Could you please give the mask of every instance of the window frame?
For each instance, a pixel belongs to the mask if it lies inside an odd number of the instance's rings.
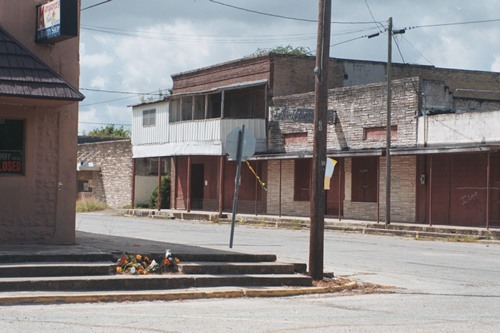
[[[156,125],[156,109],[148,109],[142,111],[142,126],[145,127],[155,127]]]

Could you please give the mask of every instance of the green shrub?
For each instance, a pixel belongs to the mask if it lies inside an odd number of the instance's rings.
[[[161,176],[161,188],[160,192],[161,196],[161,207],[162,209],[166,209],[170,208],[170,192],[171,180],[169,175],[165,176]],[[149,200],[149,208],[152,209],[158,208],[158,187],[156,187],[151,194]]]
[[[108,208],[108,206],[104,203],[94,198],[90,198],[86,199],[82,199],[77,201],[76,204],[76,211],[79,212],[90,212],[104,210]]]

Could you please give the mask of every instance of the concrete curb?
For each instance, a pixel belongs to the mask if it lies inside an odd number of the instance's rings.
[[[0,295],[0,306],[15,305],[52,304],[64,303],[68,304],[75,303],[121,302],[156,301],[170,301],[223,298],[242,298],[247,297],[251,298],[264,297],[287,297],[305,295],[334,293],[342,291],[355,289],[358,285],[355,281],[351,281],[343,285],[330,287],[281,287],[259,288],[241,288],[233,287],[174,290],[123,292],[109,292],[105,293],[99,292],[73,293],[31,293],[27,295],[14,294]]]

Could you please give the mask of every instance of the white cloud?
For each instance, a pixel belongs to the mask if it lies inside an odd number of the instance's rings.
[[[97,89],[104,89],[107,87],[108,83],[108,82],[107,78],[100,76],[98,76],[93,78],[90,84],[91,87]]]

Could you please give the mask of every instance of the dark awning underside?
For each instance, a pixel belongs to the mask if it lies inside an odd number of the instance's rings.
[[[35,99],[77,101],[83,100],[86,97],[62,78],[53,70],[2,28],[0,26],[0,97],[6,97],[29,98]]]

